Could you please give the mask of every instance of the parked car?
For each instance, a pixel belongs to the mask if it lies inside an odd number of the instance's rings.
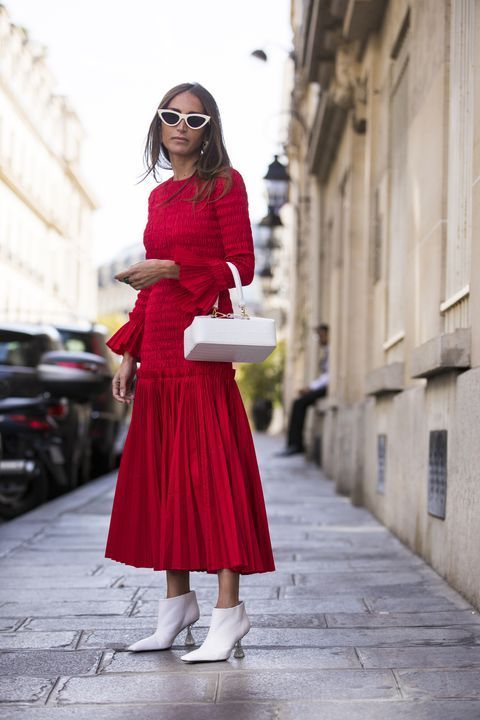
[[[0,516],[11,517],[22,513],[56,493],[69,490],[90,479],[90,470],[92,441],[90,433],[93,395],[105,392],[112,382],[105,359],[90,353],[75,353],[64,350],[60,333],[52,326],[21,323],[2,323],[0,327],[0,429],[1,441],[0,476]]]
[[[103,392],[95,396],[92,400],[91,436],[92,440],[92,463],[94,474],[100,474],[108,472],[116,466],[123,447],[124,438],[129,415],[129,407],[114,400],[110,385]],[[112,380],[117,367],[114,359],[106,344],[108,330],[103,324],[77,323],[71,324],[56,324],[56,328],[60,334],[65,349],[74,352],[87,352],[95,354],[105,359]]]

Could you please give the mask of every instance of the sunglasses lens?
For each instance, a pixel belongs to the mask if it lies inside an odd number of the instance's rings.
[[[191,129],[198,129],[203,126],[206,122],[204,118],[199,115],[190,115],[189,114],[187,123]]]
[[[178,123],[179,119],[179,117],[177,113],[173,111],[162,111],[161,116],[161,118],[166,124],[170,125],[174,125]]]

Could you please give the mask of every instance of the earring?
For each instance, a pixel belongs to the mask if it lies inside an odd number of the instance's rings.
[[[203,154],[208,143],[207,141],[203,141],[202,144],[200,152],[200,155],[204,155]]]

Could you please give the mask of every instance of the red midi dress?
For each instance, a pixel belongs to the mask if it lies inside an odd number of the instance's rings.
[[[228,289],[236,286],[226,260],[237,265],[243,286],[251,283],[254,275],[254,254],[247,195],[242,175],[231,167],[232,187],[228,193],[213,203],[186,203],[194,194],[194,177],[176,182],[173,177],[156,186],[149,196],[147,225],[144,232],[145,258],[171,259],[180,266],[179,278],[165,278],[140,291],[128,320],[106,343],[117,355],[129,351],[139,362],[130,424],[119,469],[104,557],[135,567],[214,572],[225,567],[242,574],[262,573],[275,570],[262,486],[251,431],[231,362],[191,361],[184,359],[183,334],[195,315],[210,314],[219,293],[219,310],[225,314],[233,310]],[[217,176],[211,198],[219,198],[226,179]],[[161,202],[178,192],[166,205]]]

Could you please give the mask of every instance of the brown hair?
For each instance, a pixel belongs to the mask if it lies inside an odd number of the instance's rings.
[[[227,178],[220,198],[230,190],[232,184],[231,171],[232,166],[225,146],[219,110],[216,101],[208,90],[198,83],[181,83],[167,91],[157,107],[167,107],[171,100],[177,95],[184,92],[189,92],[195,95],[203,105],[202,112],[209,115],[211,119],[207,125],[204,137],[206,144],[203,152],[197,161],[194,174],[170,197],[165,202],[169,201],[182,190],[191,179],[195,179],[195,193],[193,197],[186,200],[194,203],[200,200],[209,200],[218,177]],[[169,152],[162,142],[161,138],[162,122],[156,111],[149,128],[144,151],[144,160],[147,170],[142,180],[146,179],[151,172],[156,181],[159,181],[156,172],[157,168],[172,169]]]

